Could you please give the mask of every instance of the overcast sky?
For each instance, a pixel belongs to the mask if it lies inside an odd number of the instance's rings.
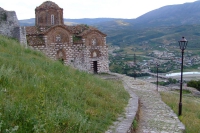
[[[64,18],[98,18],[102,17],[111,18],[136,18],[150,11],[161,7],[166,5],[181,4],[189,2],[193,2],[197,0],[53,0],[53,2],[55,2],[59,6],[64,9],[63,14],[64,12]],[[0,7],[4,8],[5,10],[12,11],[16,11],[17,15],[17,16],[19,20],[24,19],[34,18],[35,16],[35,8],[40,5],[45,1],[41,0],[0,0]]]

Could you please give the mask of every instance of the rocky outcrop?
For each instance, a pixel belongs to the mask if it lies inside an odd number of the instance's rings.
[[[14,29],[17,27],[19,27],[19,24],[15,11],[6,11],[2,8],[0,8],[0,34],[11,37],[15,36],[12,34],[14,33]]]
[[[0,34],[5,36],[12,37],[18,39],[21,44],[26,44],[24,45],[28,44],[26,42],[26,32],[25,27],[21,27],[19,26],[19,22],[17,18],[16,12],[14,11],[7,11],[0,7]]]

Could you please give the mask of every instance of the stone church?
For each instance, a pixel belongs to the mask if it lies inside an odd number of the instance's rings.
[[[32,47],[33,49],[41,51],[54,60],[58,60],[62,61],[65,65],[69,65],[79,69],[80,70],[86,71],[94,73],[100,73],[109,72],[108,47],[106,44],[106,35],[100,31],[93,27],[87,25],[83,25],[69,26],[65,25],[63,19],[63,9],[61,8],[55,3],[51,1],[47,1],[38,6],[35,10],[35,26],[26,27],[26,35],[28,46]]]

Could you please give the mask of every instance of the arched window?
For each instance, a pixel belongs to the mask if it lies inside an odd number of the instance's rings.
[[[91,41],[92,45],[96,45],[97,43],[95,38],[91,40],[93,41],[92,42]]]
[[[54,25],[54,15],[51,15],[51,25]]]
[[[56,35],[56,42],[60,42],[61,40],[61,36],[60,35]]]
[[[93,55],[93,57],[97,57],[97,54],[94,50]]]
[[[91,58],[95,58],[100,56],[100,51],[98,50],[93,50],[95,51],[91,51]]]

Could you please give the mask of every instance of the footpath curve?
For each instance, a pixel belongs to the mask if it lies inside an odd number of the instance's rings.
[[[181,133],[185,131],[185,127],[180,121],[177,116],[161,99],[160,93],[156,91],[156,85],[155,85],[151,83],[147,82],[127,76],[119,74],[114,73],[110,73],[111,75],[115,75],[123,81],[125,89],[129,92],[130,96],[130,99],[128,104],[126,108],[125,109],[125,116],[120,116],[117,121],[113,123],[113,124],[106,133],[131,133],[130,128],[132,127],[132,123],[135,117],[138,110],[138,107],[140,107],[138,126],[136,133]],[[164,89],[159,87],[159,91],[163,91]],[[138,105],[138,101],[140,101],[140,106]]]
[[[110,127],[108,131],[104,132],[107,133],[130,133],[131,131],[131,126],[134,119],[138,110],[138,98],[137,96],[125,82],[122,83],[124,83],[124,87],[128,93],[129,93],[130,97],[127,107],[125,109],[125,117],[124,115],[120,116],[119,117],[116,122],[115,121],[111,127]],[[117,78],[122,80],[124,76],[120,74],[112,73],[109,74],[117,76]]]

